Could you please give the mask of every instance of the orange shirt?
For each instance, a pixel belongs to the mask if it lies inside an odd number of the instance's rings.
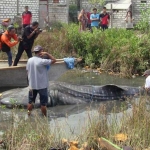
[[[4,43],[10,47],[11,47],[15,46],[18,42],[18,38],[16,34],[12,35],[9,35],[7,30],[2,34],[0,42],[1,41],[3,43]],[[16,41],[11,41],[11,38],[15,40]],[[0,47],[1,49],[1,44]]]

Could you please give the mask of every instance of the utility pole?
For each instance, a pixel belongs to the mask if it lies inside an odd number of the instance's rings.
[[[77,10],[80,11],[81,7],[81,2],[79,2],[83,0],[76,0],[77,4]]]
[[[19,13],[19,0],[17,0],[17,16]]]

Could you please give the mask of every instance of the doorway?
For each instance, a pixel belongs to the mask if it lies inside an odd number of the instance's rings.
[[[39,5],[39,24],[40,28],[44,29],[45,27],[45,20],[47,17],[48,15],[49,17],[48,12],[48,0],[40,0]]]

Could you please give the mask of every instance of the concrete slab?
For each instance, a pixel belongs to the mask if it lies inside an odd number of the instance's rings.
[[[27,61],[26,60],[20,61],[18,66],[16,66],[8,67],[7,61],[2,61],[1,59],[0,64],[0,87],[22,87],[27,86],[27,78],[26,65]],[[63,59],[58,59],[58,61],[54,64],[51,67],[49,73],[49,79],[50,81],[54,81],[56,80],[63,74],[67,71],[68,71],[68,69]]]

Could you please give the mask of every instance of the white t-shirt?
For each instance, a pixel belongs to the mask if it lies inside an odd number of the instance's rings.
[[[150,88],[150,75],[146,78],[145,87],[146,88]]]
[[[49,67],[51,63],[51,59],[43,59],[39,57],[35,56],[30,58],[29,57],[27,64],[26,69],[28,72],[29,87],[33,89],[39,90],[37,89],[43,89],[48,87],[49,78],[48,77],[48,69],[49,71],[48,67]]]

